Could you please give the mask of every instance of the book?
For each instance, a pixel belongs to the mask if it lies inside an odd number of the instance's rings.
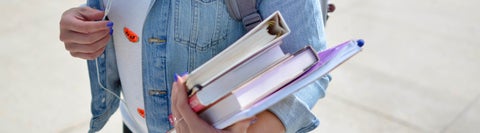
[[[225,89],[228,88],[237,88],[249,79],[253,77],[257,74],[263,71],[273,64],[275,64],[283,58],[285,58],[285,55],[279,45],[282,42],[280,41],[275,43],[274,47],[260,53],[251,59],[240,65],[233,68],[228,72],[210,83],[202,88],[202,90],[197,92],[189,97],[189,102],[190,106],[196,113],[201,111],[216,100],[231,92],[231,89]]]
[[[186,85],[190,96],[200,90],[207,85],[231,70],[233,68],[241,64],[250,59],[259,53],[273,47],[279,41],[290,33],[290,30],[286,24],[279,11],[277,11],[271,15],[250,31],[224,50],[191,72],[188,77],[186,81]],[[209,104],[217,100],[222,96],[228,93],[230,91],[225,91],[227,93],[215,95],[209,95],[209,99],[203,100],[204,97],[198,97],[201,101],[205,101],[204,105],[205,104]]]
[[[228,117],[216,118],[220,120],[210,123],[216,128],[219,129],[223,129],[235,123],[244,119],[252,117],[257,114],[267,109],[271,106],[304,87],[317,80],[343,63],[353,56],[361,51],[364,44],[364,40],[351,40],[341,44],[318,53],[317,52],[317,56],[321,59],[317,63],[313,65],[310,69],[294,80],[270,95],[262,99],[257,101],[252,105],[244,108],[240,111],[230,115]],[[212,113],[208,114],[213,116],[217,114]]]
[[[317,80],[340,65],[359,52],[360,52],[364,43],[363,40],[351,40],[328,49],[321,52],[310,52],[310,54],[305,54],[307,50],[301,50],[293,55],[289,54],[284,54],[280,47],[281,41],[290,32],[279,12],[275,12],[274,14],[266,19],[262,23],[219,54],[192,72],[186,81],[188,91],[190,92],[189,104],[198,115],[218,129],[223,129],[237,122],[253,116],[267,109],[293,93]],[[317,59],[310,65],[301,64],[309,61],[307,57],[314,57]],[[271,30],[279,30],[281,34],[275,33],[270,33]],[[262,66],[258,68],[256,62],[267,61],[259,64]],[[258,42],[262,42],[263,46],[256,46]],[[249,72],[250,68],[259,72]],[[238,82],[234,79],[243,76]],[[314,50],[310,46],[304,49]],[[232,81],[236,82],[231,85],[227,84]],[[226,89],[220,86],[231,86]],[[290,71],[293,73],[282,73],[285,71]],[[268,58],[272,53],[274,58]],[[197,76],[192,79],[192,74]],[[247,45],[245,46],[236,46],[238,45]],[[250,50],[249,47],[255,47]]]
[[[281,44],[281,39],[290,34],[290,30],[283,19],[280,12],[276,12],[263,21],[257,26],[227,48],[206,62],[189,74],[189,76],[186,81],[186,85],[189,93],[189,97],[191,97],[191,106],[195,109],[200,109],[211,104],[227,94],[237,85],[248,79],[253,74],[263,69],[265,65],[258,63],[259,67],[251,66],[254,71],[234,74],[230,74],[235,76],[230,76],[229,73],[236,72],[238,67],[240,66],[244,67],[249,61],[258,56],[275,47],[280,48],[277,46]],[[236,82],[229,86],[218,86],[219,84],[224,85],[223,81],[227,80],[230,78],[237,78],[234,80],[229,80]],[[264,64],[271,63],[276,60],[275,57],[263,59],[266,60]]]
[[[305,72],[311,67],[319,60],[314,49],[308,46],[300,50],[294,54],[288,54],[279,62],[271,66],[266,70],[256,75],[251,79],[237,88],[236,87],[233,91],[213,105],[200,113],[199,114],[200,117],[210,123],[214,123],[223,119],[228,118],[235,113],[249,107],[258,101],[264,98],[277,90],[293,80]]]

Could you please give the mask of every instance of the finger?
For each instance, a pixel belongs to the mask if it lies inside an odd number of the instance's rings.
[[[92,53],[84,53],[74,52],[70,52],[71,56],[83,59],[92,60],[96,58],[102,54],[105,49],[105,47],[100,49],[99,50]]]
[[[171,99],[172,105],[171,103],[172,108],[172,112],[174,115],[174,117],[178,118],[182,117],[180,112],[179,111],[179,106],[177,106],[179,102],[178,103],[179,99],[179,94],[178,92],[179,88],[178,81],[175,81],[172,85],[172,94]],[[175,74],[175,79],[178,79],[179,77],[179,75]]]
[[[256,121],[257,118],[255,117],[251,117],[253,118],[249,118],[238,122],[226,128],[225,130],[233,133],[245,133],[249,130],[248,129],[253,122]]]
[[[93,53],[97,51],[102,48],[106,47],[106,46],[110,40],[110,36],[107,36],[96,42],[92,44],[83,44],[69,43],[65,43],[65,49],[71,52],[88,53]]]
[[[188,111],[192,111],[189,105],[188,104],[188,97],[186,93],[186,89],[184,79],[186,77],[181,77],[177,75],[176,79],[178,80],[175,82],[174,83],[175,90],[174,90],[176,94],[174,95],[175,97],[176,102],[175,104],[179,110],[182,109],[180,110]],[[179,111],[181,112],[183,111]]]
[[[217,130],[214,128],[205,121],[203,120],[194,112],[193,111],[188,104],[188,97],[186,93],[185,81],[184,79],[188,76],[181,77],[177,76],[177,82],[174,82],[174,93],[176,102],[175,105],[178,111],[182,117],[183,117],[184,121],[188,126],[191,131],[212,131]]]
[[[85,21],[97,21],[103,19],[104,13],[106,12],[98,10],[93,8],[87,7],[80,7],[79,9],[79,13],[81,14]]]
[[[111,31],[107,30],[100,30],[102,31],[93,32],[95,33],[86,34],[73,31],[60,31],[62,32],[60,35],[60,40],[66,43],[85,44],[92,44],[106,38],[110,36],[109,33]]]
[[[65,29],[61,29],[60,40],[64,42],[74,43],[85,44],[90,44],[97,41],[106,36],[109,36],[111,31],[109,30],[111,29],[105,29],[90,33],[84,33],[78,32],[71,30]]]
[[[81,8],[74,8],[66,11],[62,16],[62,18],[60,22],[60,29],[65,29],[70,30],[81,33],[92,33],[97,31],[109,29],[108,25],[109,21],[97,21],[100,20],[102,16],[103,18],[103,12],[101,11],[90,8],[83,7]]]
[[[74,41],[70,42],[66,41],[65,44],[65,49],[71,52],[89,53],[92,53],[106,46],[110,40],[110,36],[104,36],[98,40],[94,42],[83,43],[79,43]]]
[[[182,77],[180,75],[176,74],[175,75],[175,81],[172,86],[172,102],[175,102],[171,105],[175,105],[177,108],[176,104],[177,106],[179,102],[180,101],[184,102],[186,98],[186,96],[182,94],[183,93],[178,91],[181,90],[185,89],[184,84],[184,78],[186,78],[186,76]]]
[[[68,20],[70,24],[68,25],[67,25],[66,29],[69,29],[73,31],[86,34],[95,32],[103,30],[109,30],[109,26],[108,25],[109,21],[91,21],[73,20]]]
[[[175,84],[175,81],[172,85],[172,91],[171,102],[172,114],[174,118],[175,119],[173,120],[182,118],[181,114],[179,113],[176,104],[177,106],[177,93],[178,93],[176,88],[177,88]],[[175,76],[177,76],[176,74]]]
[[[177,80],[174,84],[176,88],[175,89],[177,90],[175,90],[177,94],[175,96],[177,99],[179,103],[187,103],[186,105],[188,106],[188,97],[186,93],[185,80],[185,79],[187,75],[182,76],[178,75],[175,76],[177,76],[176,79]]]
[[[189,125],[184,121],[186,121],[179,111],[179,110],[178,106],[176,106],[178,103],[178,86],[177,82],[174,82],[172,86],[172,99],[171,97],[172,112],[174,119],[174,126],[177,133],[189,133],[190,131]],[[179,77],[176,73],[175,77],[176,79]]]

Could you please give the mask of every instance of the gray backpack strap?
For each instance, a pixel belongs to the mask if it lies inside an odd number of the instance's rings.
[[[262,21],[262,19],[259,13],[258,12],[256,5],[256,0],[225,0],[225,4],[227,5],[228,10],[231,17],[237,20],[241,20],[243,22],[244,28],[248,31],[252,29]]]
[[[323,18],[324,22],[324,26],[326,24],[327,16],[328,7],[327,9],[328,6],[328,0],[320,0],[320,4]]]

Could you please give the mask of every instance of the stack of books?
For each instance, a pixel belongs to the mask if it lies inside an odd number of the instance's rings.
[[[186,84],[189,94],[189,103],[192,108],[200,117],[219,129],[225,128],[239,121],[253,116],[266,109],[284,98],[318,79],[360,51],[363,44],[363,40],[352,40],[318,53],[313,48],[308,46],[293,53],[284,53],[280,47],[283,38],[289,34],[290,30],[279,12],[275,12],[261,23],[226,49],[190,73],[186,80]]]

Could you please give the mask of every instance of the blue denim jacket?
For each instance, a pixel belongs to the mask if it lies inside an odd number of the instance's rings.
[[[241,22],[233,20],[229,15],[223,0],[153,0],[152,4],[143,29],[143,36],[139,38],[142,43],[142,61],[143,91],[145,107],[145,116],[149,132],[165,132],[174,127],[169,124],[168,117],[171,113],[170,102],[171,85],[174,79],[174,74],[193,70],[227,47],[246,33]],[[326,43],[324,33],[324,24],[318,0],[257,0],[258,8],[263,18],[267,17],[275,11],[279,9],[293,32],[283,40],[282,49],[286,52],[294,52],[309,44],[313,45],[315,49],[320,50],[325,49]],[[110,41],[104,52],[98,59],[99,76],[97,76],[96,65],[94,60],[87,61],[90,79],[92,97],[91,110],[93,116],[90,123],[90,132],[99,131],[118,108],[119,104],[119,99],[102,89],[98,83],[98,80],[112,92],[119,94],[122,89],[116,63],[113,41]],[[310,110],[317,101],[324,96],[324,92],[331,78],[327,75],[268,109],[282,121],[288,132],[309,132],[318,126],[319,122]],[[101,0],[88,0],[86,5],[100,10],[104,7]]]

